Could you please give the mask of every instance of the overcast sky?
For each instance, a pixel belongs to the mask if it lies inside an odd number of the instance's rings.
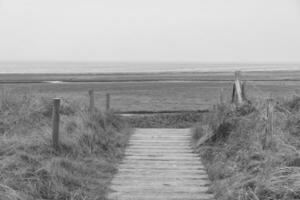
[[[223,62],[300,62],[300,0],[0,0],[0,61],[110,61],[121,62],[125,61],[142,62]]]

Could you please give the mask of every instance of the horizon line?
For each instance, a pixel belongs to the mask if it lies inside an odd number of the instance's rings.
[[[75,64],[77,63],[82,64],[89,63],[96,64],[100,63],[107,64],[212,64],[219,65],[224,64],[228,65],[233,64],[245,64],[249,65],[264,64],[287,64],[296,65],[300,64],[300,61],[296,62],[285,61],[279,62],[233,62],[235,61],[229,62],[210,62],[190,61],[36,61],[16,61],[8,60],[6,61],[0,61],[0,64],[15,64],[34,63],[40,64],[53,63],[58,63]]]

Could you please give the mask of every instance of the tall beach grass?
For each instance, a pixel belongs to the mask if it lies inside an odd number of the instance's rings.
[[[104,113],[98,110],[92,114],[88,112],[84,102],[69,101],[63,98],[60,112],[61,116],[60,141],[60,151],[54,151],[52,147],[51,132],[51,119],[52,105],[51,96],[37,96],[29,91],[19,90],[7,90],[3,89],[1,94],[0,117],[0,200],[34,200],[38,199],[69,200],[73,200],[104,199],[110,179],[115,172],[118,161],[122,158],[130,133],[130,129],[125,121],[115,115],[111,112]]]
[[[202,123],[195,127],[194,132],[193,139],[195,147],[201,156],[207,168],[212,185],[211,189],[216,195],[217,200],[293,200],[300,199],[300,98],[297,97],[292,99],[283,101],[274,101],[274,127],[273,134],[267,138],[267,146],[266,142],[267,106],[265,101],[261,100],[252,101],[252,104],[246,104],[240,107],[236,107],[231,105],[219,105],[216,110],[208,115]]]

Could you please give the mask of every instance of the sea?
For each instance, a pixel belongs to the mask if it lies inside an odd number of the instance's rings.
[[[269,71],[286,70],[293,71],[300,70],[300,64],[239,64],[230,63],[220,64],[221,63],[216,64],[190,63],[108,63],[66,62],[45,62],[41,63],[33,62],[19,63],[8,62],[4,63],[0,63],[0,74],[26,74],[24,73],[32,74],[48,74],[82,74],[97,73],[101,74],[120,73],[152,73],[175,72],[227,72],[240,70],[243,71]]]

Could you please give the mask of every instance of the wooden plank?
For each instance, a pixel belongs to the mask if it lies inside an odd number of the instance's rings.
[[[175,145],[179,145],[184,146],[189,145],[192,143],[189,141],[179,141],[173,142],[175,141],[168,141],[170,142],[166,141],[156,140],[152,140],[150,141],[130,141],[129,144],[132,145],[137,145],[135,146],[144,145],[148,145],[146,144],[153,145],[155,144],[160,145],[170,145],[172,147]]]
[[[108,196],[108,199],[111,200],[211,200],[214,198],[213,195],[210,194],[200,193],[193,194],[189,193],[183,193],[163,194],[155,194],[153,191],[151,192],[140,194],[131,194],[117,193],[113,193]]]
[[[169,137],[163,138],[153,138],[145,137],[135,138],[131,138],[131,141],[139,142],[140,141],[149,141],[147,140],[151,139],[151,141],[158,141],[173,142],[182,142],[191,141],[191,137],[189,136],[190,137],[174,138]]]
[[[159,153],[154,154],[148,153],[125,153],[125,155],[129,158],[146,158],[150,157],[157,158],[164,158],[164,157],[172,159],[181,158],[193,158],[197,159],[200,157],[197,155],[192,155],[189,153],[166,153],[168,154],[164,153],[159,154]]]
[[[163,171],[159,172],[157,171],[156,173],[152,173],[152,174],[148,172],[143,173],[139,173],[139,172],[129,174],[123,173],[118,174],[114,177],[119,178],[136,179],[134,180],[141,179],[145,180],[148,179],[155,179],[164,180],[168,179],[175,180],[185,180],[204,179],[208,179],[208,175],[206,174],[201,173],[197,174],[181,174],[182,173],[176,172],[169,172]],[[179,173],[180,175],[179,177]]]
[[[183,148],[189,148],[187,147],[191,145],[191,143],[182,144],[182,143],[175,144],[171,146],[165,143],[143,143],[135,144],[129,143],[128,146],[131,147],[141,147],[141,146],[146,148],[149,147],[154,147],[161,148],[159,147],[166,148],[173,148],[174,146],[178,149]]]
[[[136,135],[133,137],[141,137],[145,138],[149,137],[153,138],[166,137],[176,137],[174,138],[182,137],[187,138],[191,137],[191,134],[180,133],[182,134],[177,133],[173,134],[174,133],[166,133],[160,134],[162,133],[155,133],[157,134],[153,134],[149,135],[151,134]]]
[[[163,162],[168,163],[179,162],[183,164],[185,164],[196,163],[201,164],[197,161],[201,159],[197,158],[193,159],[185,158],[177,158],[179,159],[175,158],[170,159],[168,158],[151,158],[147,157],[149,158],[128,158],[124,159],[124,162],[128,161],[133,162],[146,162],[144,163],[149,162],[154,162],[152,163]]]
[[[125,164],[121,164],[120,167],[126,169],[133,169],[131,170],[137,169],[152,170],[150,169],[164,170],[162,171],[171,170],[204,170],[206,169],[202,166],[196,165],[189,165],[171,164],[162,164],[160,163],[156,165],[153,165],[149,166],[149,164],[137,163],[127,163]]]
[[[149,147],[150,151],[152,149],[165,150],[163,149],[185,150],[189,150],[191,145],[190,144],[182,145],[176,145],[172,146],[160,144],[131,144],[132,145],[128,145],[128,148],[136,149],[137,148],[143,148],[148,149]]]
[[[178,160],[182,161],[185,160],[189,161],[195,159],[201,159],[198,156],[194,155],[189,155],[191,154],[178,156],[174,155],[131,155],[125,154],[127,157],[127,159],[138,160],[155,160],[153,161],[160,160]]]
[[[120,193],[133,193],[138,194],[142,192],[145,194],[145,193],[149,192],[153,192],[166,194],[171,193],[204,193],[208,191],[208,188],[206,187],[195,187],[191,186],[187,187],[170,186],[162,185],[164,186],[158,185],[155,186],[151,185],[150,187],[138,185],[124,186],[117,185],[113,185],[111,188],[111,190],[117,191]]]
[[[163,178],[163,179],[167,178],[184,179],[182,178],[187,179],[197,177],[201,177],[201,179],[206,178],[204,179],[208,179],[208,178],[207,174],[199,171],[200,172],[195,172],[179,171],[175,171],[175,170],[168,172],[170,171],[157,171],[159,170],[153,171],[145,171],[147,170],[141,171],[135,170],[132,170],[128,171],[120,171],[122,172],[122,176],[115,176],[120,178],[123,177],[137,178],[136,177],[140,178],[140,177],[144,178],[155,179],[159,178],[159,179]]]
[[[128,164],[124,165],[123,164],[122,168],[127,169],[133,169],[131,170],[140,169],[149,170],[153,169],[162,170],[204,170],[206,169],[202,166],[196,165],[189,166],[183,165],[182,166],[178,165],[164,165],[154,166],[144,165],[140,165],[132,164],[134,165]]]
[[[191,181],[181,182],[183,181],[166,180],[162,181],[160,180],[156,180],[149,182],[142,181],[142,182],[138,180],[134,180],[130,182],[129,182],[125,185],[124,184],[124,182],[119,180],[114,179],[113,181],[112,179],[111,186],[126,186],[128,186],[129,187],[133,185],[133,186],[137,186],[137,185],[142,187],[143,186],[148,187],[152,186],[155,187],[159,186],[163,186],[186,187],[198,187],[209,186],[210,184],[209,182],[203,181],[196,181],[198,180]]]
[[[152,173],[161,172],[167,172],[174,173],[172,172],[185,173],[197,173],[206,174],[206,170],[204,169],[186,169],[184,168],[180,169],[176,169],[168,168],[164,170],[160,168],[152,169],[144,169],[128,168],[122,168],[124,169],[119,169],[118,172],[129,172],[127,173],[136,172],[154,172]]]
[[[136,149],[126,150],[125,153],[150,153],[148,154],[155,153],[193,153],[193,151],[188,149],[184,150],[180,149],[181,150],[171,149],[171,148],[166,150],[158,149],[148,149],[138,148],[134,148]]]

